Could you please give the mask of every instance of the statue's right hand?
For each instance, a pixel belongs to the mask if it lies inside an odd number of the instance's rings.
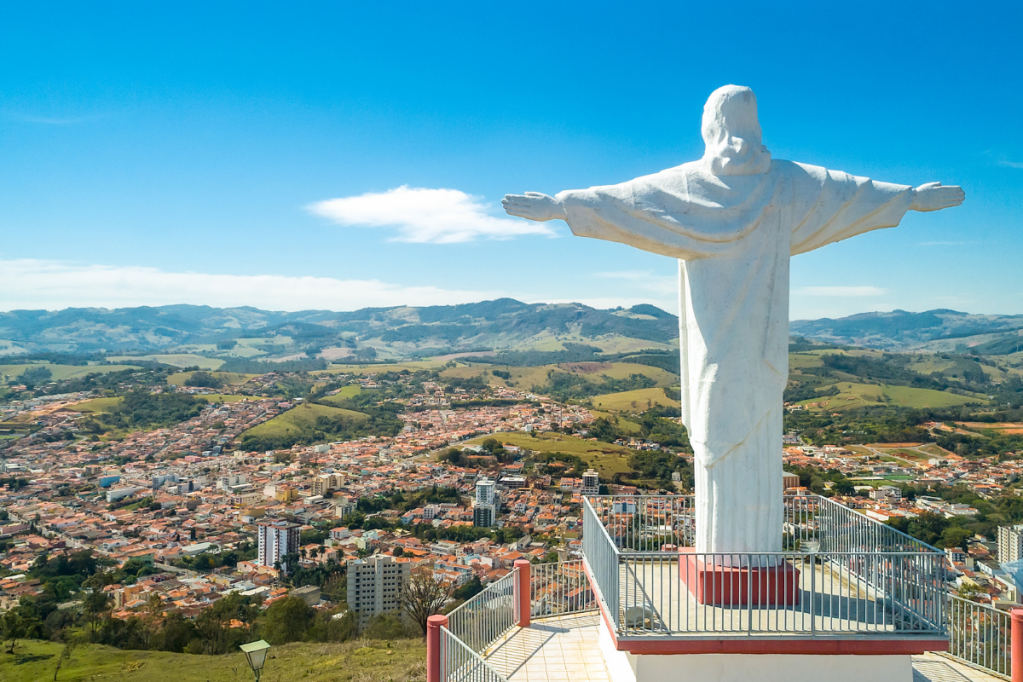
[[[546,194],[535,192],[528,192],[523,195],[508,194],[501,202],[506,212],[511,215],[535,221],[547,221],[555,219],[566,219],[567,215],[562,205],[554,198]]]

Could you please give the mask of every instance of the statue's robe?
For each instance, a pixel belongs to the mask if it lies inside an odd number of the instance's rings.
[[[695,452],[696,552],[776,552],[782,549],[782,451],[783,395],[788,373],[789,257],[871,230],[896,226],[911,205],[912,187],[878,182],[818,167],[784,161],[772,161],[767,174],[716,176],[707,172],[702,162],[690,163],[617,185],[562,192],[556,196],[567,212],[567,221],[575,235],[618,242],[679,259],[680,298],[681,414]]]

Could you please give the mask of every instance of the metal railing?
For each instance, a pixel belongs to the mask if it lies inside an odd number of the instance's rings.
[[[594,610],[598,607],[581,559],[555,563],[535,564],[530,567],[531,618],[540,618],[550,616],[565,615]]]
[[[950,594],[948,607],[949,655],[991,673],[1006,677],[1011,675],[1011,619],[1008,613],[987,605],[976,603]]]
[[[818,496],[786,496],[781,533],[785,551],[769,553],[678,553],[678,547],[691,546],[696,531],[692,496],[595,496],[584,499],[583,551],[607,613],[620,635],[750,634],[791,633],[814,636],[852,634],[945,637],[944,555],[938,550]]]
[[[475,651],[463,642],[446,627],[440,627],[440,679],[444,682],[507,682],[506,678],[502,675],[488,663]]]
[[[449,613],[447,628],[462,643],[475,653],[482,654],[496,641],[509,631],[518,621],[514,591],[517,569],[513,569],[509,574],[487,585],[485,589]]]
[[[583,531],[582,544],[585,561],[592,576],[596,599],[605,606],[605,611],[617,630],[621,629],[621,619],[619,594],[620,582],[620,554],[617,544],[612,539],[604,522],[588,499],[583,499]]]

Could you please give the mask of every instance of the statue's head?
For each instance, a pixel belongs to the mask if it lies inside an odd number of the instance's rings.
[[[703,159],[708,171],[715,175],[744,175],[769,172],[771,159],[769,150],[762,144],[762,133],[758,118],[756,96],[750,88],[742,86],[726,85],[714,91],[710,96],[705,106],[702,121],[702,134],[706,147]]]

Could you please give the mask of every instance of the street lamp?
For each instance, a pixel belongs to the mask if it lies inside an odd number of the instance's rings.
[[[258,641],[241,645],[240,648],[246,656],[248,663],[253,671],[257,682],[260,680],[261,671],[265,663],[267,652],[271,646],[263,639]]]

